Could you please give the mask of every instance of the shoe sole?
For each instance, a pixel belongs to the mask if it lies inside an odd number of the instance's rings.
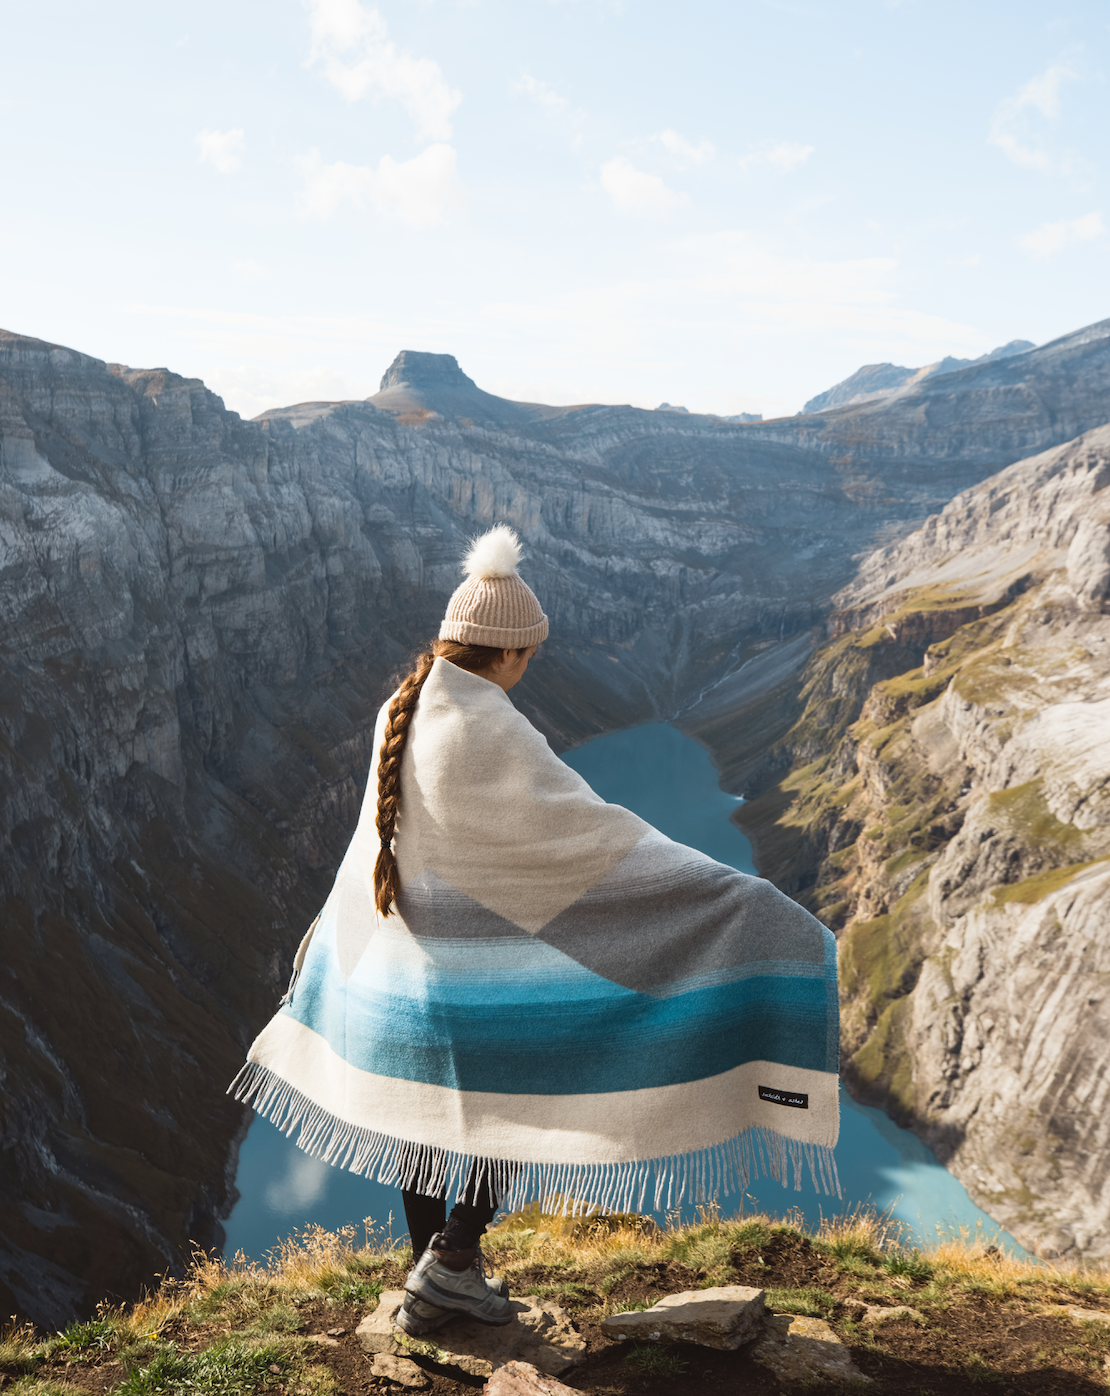
[[[441,1290],[425,1281],[420,1287],[406,1286],[407,1292],[427,1303],[450,1311],[454,1314],[462,1314],[489,1326],[503,1326],[511,1322],[516,1315],[512,1309],[503,1317],[492,1317],[477,1312],[468,1304],[460,1304],[457,1296]]]

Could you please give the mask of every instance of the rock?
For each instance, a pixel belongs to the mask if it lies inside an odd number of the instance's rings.
[[[408,1351],[479,1377],[487,1377],[506,1363],[518,1359],[556,1376],[585,1359],[586,1342],[578,1335],[565,1311],[551,1301],[528,1298],[511,1301],[516,1315],[511,1323],[496,1328],[461,1316],[422,1338],[411,1338],[395,1326],[395,1316],[404,1300],[404,1291],[383,1291],[377,1309],[361,1321],[355,1333],[367,1353],[400,1355]]]
[[[376,1352],[371,1367],[372,1374],[403,1386],[413,1388],[424,1388],[431,1384],[427,1375],[415,1362],[407,1358],[395,1356],[385,1352]]]
[[[405,1295],[405,1290],[381,1292],[377,1308],[363,1318],[355,1330],[355,1336],[367,1354],[387,1353],[396,1354],[402,1351],[396,1340],[395,1315],[402,1306]]]
[[[670,1342],[685,1342],[722,1350],[733,1350],[757,1336],[765,1313],[764,1291],[743,1286],[719,1286],[696,1291],[687,1291],[667,1296],[649,1309],[615,1314],[604,1319],[600,1325],[607,1334],[620,1340],[631,1339]]]
[[[308,1340],[323,1346],[339,1348],[340,1345],[337,1339],[327,1334],[311,1334],[307,1336]]]
[[[848,1350],[824,1320],[790,1315],[772,1315],[765,1320],[763,1335],[750,1351],[751,1358],[769,1369],[783,1384],[810,1382],[824,1380],[866,1382],[871,1380],[857,1369]]]
[[[1092,1322],[1110,1326],[1110,1312],[1095,1310],[1074,1306],[1069,1306],[1066,1311],[1069,1317],[1078,1322]]]
[[[512,1360],[496,1370],[484,1388],[485,1396],[579,1396],[574,1391],[551,1376],[543,1374],[530,1364]]]
[[[888,1322],[901,1319],[907,1319],[922,1321],[923,1317],[919,1311],[911,1307],[903,1305],[896,1306],[862,1305],[863,1312],[859,1320],[861,1326],[872,1327]]]

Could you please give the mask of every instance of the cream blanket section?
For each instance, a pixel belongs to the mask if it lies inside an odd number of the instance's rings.
[[[551,1194],[617,1208],[669,1205],[740,1188],[761,1170],[786,1182],[791,1159],[797,1187],[805,1165],[818,1185],[836,1192],[838,1030],[835,943],[826,928],[766,882],[739,873],[669,840],[624,808],[605,803],[565,764],[497,686],[437,659],[422,691],[404,756],[396,850],[403,891],[395,915],[378,917],[372,899],[377,773],[372,770],[360,821],[327,902],[298,954],[298,971],[282,1008],[254,1043],[233,1089],[318,1156],[381,1180],[432,1191],[459,1178],[474,1159],[493,1173],[509,1204]],[[374,741],[380,751],[385,708]]]

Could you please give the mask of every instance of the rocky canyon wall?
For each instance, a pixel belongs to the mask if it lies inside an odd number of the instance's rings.
[[[838,930],[841,948],[845,1073],[855,1094],[889,1111],[928,1142],[981,1206],[1042,1255],[1105,1260],[1110,1253],[1110,1136],[1104,1104],[1110,1085],[1106,981],[1110,966],[1110,426],[1011,467],[957,498],[916,533],[866,559],[855,581],[837,596],[830,641],[815,652],[805,673],[801,716],[774,753],[783,774],[741,813],[765,871]]]
[[[522,705],[558,747],[633,721],[684,712],[735,776],[753,769],[790,719],[811,631],[854,570],[853,556],[909,530],[956,492],[1027,449],[1062,442],[1076,420],[1089,427],[1110,383],[1110,324],[1007,361],[1005,382],[971,369],[930,380],[929,395],[901,399],[889,417],[851,410],[757,425],[596,405],[569,409],[510,403],[480,392],[447,356],[403,355],[369,401],[289,407],[245,423],[199,383],[162,370],[133,370],[16,334],[0,334],[0,821],[5,948],[0,991],[0,1305],[52,1323],[184,1266],[190,1243],[218,1243],[243,1115],[221,1095],[251,1036],[271,1012],[296,940],[326,894],[360,802],[375,712],[391,673],[438,623],[466,538],[498,519],[513,523],[526,539],[526,574],[551,615],[553,635],[520,691]],[[1000,403],[1021,401],[1020,422],[996,432]]]

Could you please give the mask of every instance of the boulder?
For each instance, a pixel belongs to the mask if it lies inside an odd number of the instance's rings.
[[[577,1392],[552,1377],[542,1373],[529,1363],[512,1361],[497,1369],[483,1389],[486,1396],[581,1396]]]
[[[771,1315],[765,1321],[763,1335],[751,1350],[753,1359],[769,1369],[782,1384],[822,1381],[870,1382],[855,1366],[848,1350],[824,1320],[790,1315]]]
[[[758,1336],[765,1313],[764,1290],[734,1285],[682,1292],[667,1296],[647,1310],[617,1313],[603,1320],[601,1326],[608,1335],[619,1340],[631,1339],[668,1342],[685,1342],[722,1350],[733,1350]]]
[[[542,1372],[556,1376],[585,1359],[586,1342],[579,1336],[565,1311],[551,1301],[525,1297],[511,1301],[515,1316],[511,1322],[498,1328],[461,1316],[422,1338],[409,1337],[396,1327],[395,1317],[404,1299],[404,1291],[383,1291],[377,1309],[361,1321],[355,1333],[367,1354],[417,1354],[444,1365],[453,1366],[470,1375],[486,1378],[506,1363],[517,1361],[532,1364]]]

